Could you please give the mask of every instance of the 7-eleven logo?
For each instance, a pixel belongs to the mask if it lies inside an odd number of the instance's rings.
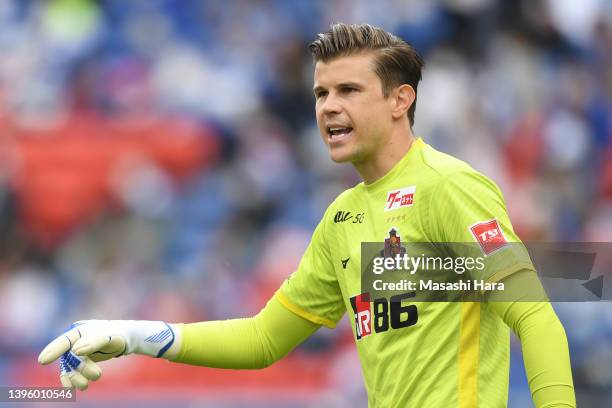
[[[364,293],[359,295],[351,297],[350,301],[354,314],[356,333],[357,340],[358,340],[372,333],[372,321],[370,307],[370,297],[368,293]]]

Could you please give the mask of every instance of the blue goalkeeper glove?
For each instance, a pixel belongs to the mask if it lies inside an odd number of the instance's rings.
[[[101,377],[101,368],[95,363],[113,358],[134,353],[156,357],[162,357],[175,342],[177,332],[172,326],[164,322],[157,321],[109,320],[85,320],[76,322],[64,333],[52,341],[43,349],[38,358],[39,363],[45,365],[59,359],[60,367],[60,379],[63,386],[69,388],[75,387],[81,390],[87,389],[90,381],[95,381]]]

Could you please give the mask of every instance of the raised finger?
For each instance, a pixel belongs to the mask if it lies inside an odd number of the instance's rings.
[[[54,361],[66,352],[71,349],[75,342],[81,337],[80,332],[77,327],[74,328],[59,336],[47,345],[40,353],[38,359],[39,363],[45,365]]]

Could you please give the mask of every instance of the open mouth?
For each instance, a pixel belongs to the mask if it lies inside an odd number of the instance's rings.
[[[329,127],[327,128],[328,132],[328,137],[330,142],[338,142],[350,136],[352,133],[353,128],[349,127]]]

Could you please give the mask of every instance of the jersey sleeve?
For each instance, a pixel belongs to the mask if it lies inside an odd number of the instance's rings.
[[[181,324],[176,326],[180,333],[180,349],[178,355],[173,361],[187,364],[219,368],[240,369],[257,369],[267,367],[279,360],[321,327],[294,314],[281,305],[275,295],[256,316],[248,318]]]
[[[529,254],[514,231],[509,218],[501,191],[495,183],[485,176],[473,170],[462,170],[445,176],[438,184],[431,198],[428,220],[432,241],[445,244],[454,257],[480,257],[485,268],[469,270],[472,278],[496,282],[522,269],[534,270]]]
[[[282,285],[277,294],[279,301],[287,308],[296,314],[314,323],[324,325],[330,328],[334,328],[345,312],[345,308],[339,284],[331,261],[330,250],[327,242],[326,227],[328,223],[328,216],[330,209],[326,213],[314,232],[310,243],[301,260],[297,269]]]

